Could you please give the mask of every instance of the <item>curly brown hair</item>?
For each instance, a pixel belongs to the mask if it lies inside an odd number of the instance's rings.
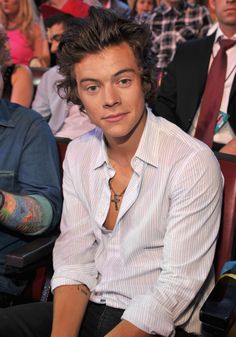
[[[98,53],[109,46],[114,46],[126,42],[132,49],[141,70],[141,76],[146,102],[150,102],[154,97],[156,90],[156,80],[155,63],[152,57],[151,50],[151,33],[147,25],[139,24],[120,18],[113,12],[107,9],[91,7],[87,18],[83,19],[78,19],[77,25],[63,34],[57,53],[58,58],[59,72],[63,75],[63,79],[57,83],[58,92],[61,97],[75,104],[79,105],[84,109],[83,105],[78,95],[77,86],[74,70],[74,65],[82,60],[86,55]]]

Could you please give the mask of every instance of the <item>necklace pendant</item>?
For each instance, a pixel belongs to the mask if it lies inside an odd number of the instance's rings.
[[[119,207],[118,206],[119,201],[120,203],[120,199],[118,195],[116,194],[115,193],[113,199],[111,199],[111,202],[114,202],[115,206],[115,210],[118,211]]]

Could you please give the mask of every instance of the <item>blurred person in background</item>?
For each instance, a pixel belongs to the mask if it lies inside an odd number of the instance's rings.
[[[153,112],[176,124],[189,134],[207,143],[215,151],[236,155],[236,44],[236,0],[211,0],[211,5],[217,14],[218,26],[213,34],[201,39],[190,41],[178,47],[177,51],[173,60],[168,67],[157,96]],[[217,60],[222,52],[221,44],[225,41],[233,44],[226,51],[225,59],[226,65],[225,74],[223,74],[223,84],[220,78],[223,65],[218,61],[211,72],[214,60]],[[210,95],[207,94],[208,80],[213,72],[218,74],[215,88],[211,86]],[[214,129],[210,130],[198,122],[203,120],[207,127],[212,120]],[[204,113],[203,105],[207,106],[210,101],[211,105],[208,111]],[[201,129],[205,131],[198,133]],[[221,88],[220,92],[217,88]],[[211,95],[214,100],[211,100]],[[205,115],[204,119],[201,118]]]
[[[0,21],[6,29],[9,40],[12,62],[16,64],[24,64],[30,66],[47,67],[50,62],[49,50],[43,23],[37,12],[36,7],[33,0],[1,0],[0,5]]]
[[[33,109],[40,113],[48,122],[53,134],[58,137],[63,137],[72,139],[76,138],[94,128],[95,126],[90,121],[88,116],[80,110],[79,106],[71,103],[67,103],[67,101],[59,96],[56,87],[57,82],[62,80],[63,76],[59,72],[58,66],[54,66],[44,73],[37,88],[36,94],[32,105]],[[64,13],[56,14],[46,20],[47,32],[52,54],[56,55],[57,49],[63,34],[66,30],[74,28],[75,30],[80,19]]]
[[[156,1],[154,0],[135,0],[132,8],[131,15],[133,17],[137,15],[141,15],[145,13],[147,13],[153,10],[156,6]]]
[[[206,35],[211,25],[211,19],[207,7],[196,4],[194,7],[183,0],[163,0],[160,6],[158,6],[143,20],[149,25],[152,32],[152,51],[156,58],[156,65],[157,71],[161,71],[164,72],[169,63],[173,59],[177,45],[192,39],[200,38]]]
[[[56,142],[47,124],[40,115],[32,110],[10,102],[8,100],[0,99],[0,135],[1,139],[0,146],[0,246],[0,307],[6,307],[17,301],[17,297],[22,293],[28,283],[28,277],[22,277],[13,274],[5,267],[5,258],[8,253],[24,245],[36,236],[50,231],[56,227],[60,219],[61,211],[61,192],[60,167],[58,159]],[[0,94],[3,90],[3,83],[1,71],[0,72]]]
[[[110,9],[114,11],[118,16],[126,19],[130,17],[131,10],[129,6],[124,2],[120,0],[99,0],[102,5],[102,7],[106,9]]]
[[[49,0],[42,3],[41,3],[40,7],[39,7],[44,19],[46,19],[51,16],[58,13],[62,12],[78,17],[86,17],[88,14],[89,5],[82,0]]]
[[[0,64],[2,71],[4,86],[2,97],[7,99],[12,102],[20,104],[26,107],[30,107],[32,102],[33,92],[32,73],[28,66],[20,64],[14,64],[11,59],[10,54],[9,44],[6,32],[4,27],[0,24]]]

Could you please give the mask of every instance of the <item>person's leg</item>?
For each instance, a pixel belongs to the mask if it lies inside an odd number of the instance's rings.
[[[121,321],[121,317],[124,311],[123,309],[118,309],[109,307],[105,305],[98,304],[91,302],[89,302],[81,328],[80,330],[79,337],[103,337],[117,325]]]
[[[50,337],[51,331],[53,310],[52,309],[52,305],[51,301],[46,303],[32,303],[21,305],[16,306],[3,309],[0,309],[0,336],[3,337]]]
[[[175,337],[199,337],[198,335],[194,334],[188,333],[180,328],[177,328],[176,330],[176,334]]]

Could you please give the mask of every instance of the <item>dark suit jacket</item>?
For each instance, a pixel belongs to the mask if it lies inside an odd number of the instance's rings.
[[[153,108],[155,114],[163,117],[176,124],[185,131],[188,132],[193,120],[199,106],[206,82],[210,58],[215,37],[215,33],[213,35],[200,39],[193,40],[182,44],[178,47],[174,58],[167,68],[167,73],[163,80],[155,102]],[[231,90],[227,113],[228,112],[230,116],[229,121],[232,128],[236,133],[236,77],[235,75]]]

